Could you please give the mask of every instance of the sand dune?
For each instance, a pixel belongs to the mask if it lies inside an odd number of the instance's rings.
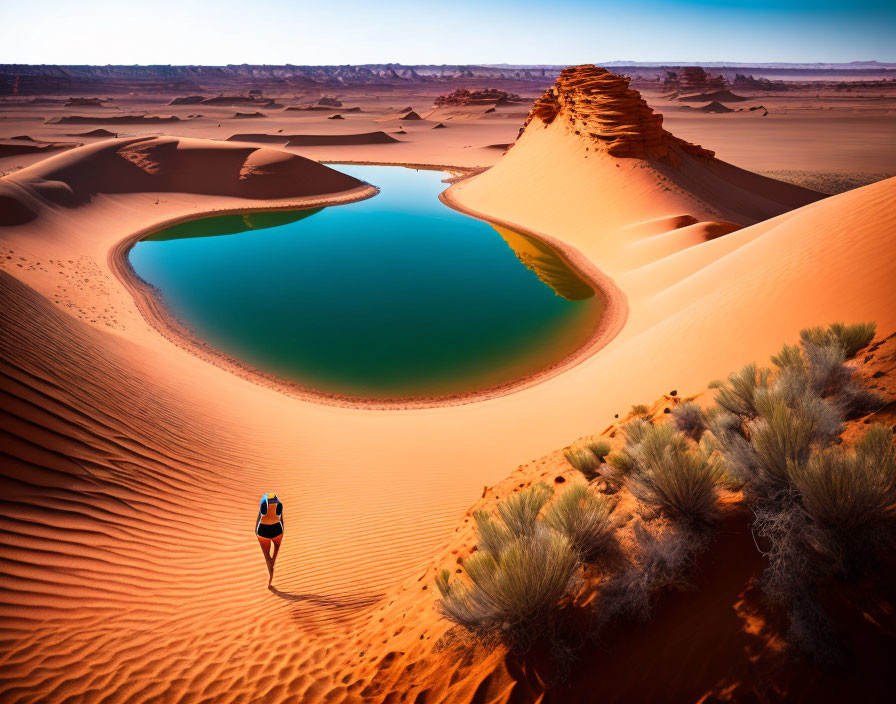
[[[111,137],[113,138],[117,136],[117,134],[101,128],[81,133],[77,133],[68,135],[69,136],[74,136],[97,137],[106,138]]]
[[[24,196],[70,207],[88,202],[97,194],[148,192],[185,192],[246,198],[271,198],[306,197],[349,190],[362,185],[357,180],[301,157],[264,148],[256,148],[203,140],[164,137],[154,138],[141,137],[102,141],[41,162],[18,172],[2,181],[23,191]]]
[[[400,141],[381,131],[359,134],[335,135],[290,135],[287,146],[309,146],[342,145],[387,144],[396,143]]]
[[[193,105],[198,104],[203,102],[205,96],[199,95],[194,95],[190,96],[174,97],[167,105]]]
[[[89,123],[112,124],[157,124],[181,121],[181,117],[173,116],[137,115],[121,116],[74,116],[64,116],[48,119],[46,124],[85,124]]]
[[[421,117],[426,120],[435,121],[473,121],[478,120],[490,112],[494,111],[494,107],[481,105],[470,105],[464,106],[436,107],[426,112],[422,113]]]
[[[283,111],[322,111],[331,112],[333,108],[332,107],[317,105],[295,105],[291,106],[286,106]]]
[[[745,361],[766,358],[801,327],[836,320],[876,319],[882,331],[896,329],[892,295],[896,261],[896,178],[825,199],[814,192],[743,171],[668,133],[623,80],[588,69],[572,73],[537,105],[523,135],[492,169],[454,184],[444,197],[453,206],[554,239],[613,279],[627,308],[624,327],[598,354],[540,384],[479,403],[440,408],[379,412],[312,404],[251,382],[196,355],[156,328],[151,299],[134,298],[116,273],[123,246],[158,224],[212,211],[308,205],[364,197],[374,189],[304,158],[263,147],[193,139],[138,138],[103,141],[52,157],[0,180],[0,269],[0,390],[5,421],[3,490],[0,689],[10,701],[98,700],[113,702],[190,701],[531,701],[539,696],[538,672],[521,672],[497,650],[480,653],[474,664],[436,644],[448,628],[433,610],[433,570],[454,565],[471,540],[467,510],[483,494],[489,503],[525,475],[554,475],[563,464],[556,449],[611,422],[614,413],[675,388],[686,396]],[[700,658],[701,668],[671,665],[731,644],[731,601],[713,602],[682,644],[671,640],[682,605],[666,630],[634,632],[610,644],[608,700],[620,700],[626,692],[673,698],[698,692],[725,698],[725,658]],[[271,489],[284,497],[291,517],[273,594],[265,590],[264,566],[251,532],[257,494]],[[675,643],[656,679],[625,668],[638,657],[636,635]],[[740,583],[733,580],[720,598],[737,597]],[[548,261],[536,272],[558,285]],[[753,554],[738,542],[731,554]],[[546,454],[523,471],[513,468]]]
[[[733,112],[733,109],[729,108],[723,104],[716,101],[714,101],[702,107],[697,109],[702,112],[707,113],[717,113],[717,114]]]
[[[456,205],[507,223],[521,223],[574,245],[615,279],[629,300],[630,318],[620,338],[602,353],[605,364],[628,339],[651,342],[631,353],[645,366],[663,338],[681,340],[684,333],[671,331],[686,316],[697,341],[720,337],[732,341],[724,353],[717,346],[700,352],[683,343],[663,355],[664,368],[685,369],[689,355],[702,355],[704,364],[726,358],[718,373],[736,365],[743,340],[738,327],[759,335],[750,354],[758,358],[769,355],[775,340],[786,339],[798,326],[840,318],[875,318],[885,328],[896,325],[896,312],[877,293],[891,289],[893,215],[883,213],[883,203],[894,194],[896,178],[816,203],[820,194],[749,173],[686,147],[661,133],[625,88],[616,88],[630,104],[629,113],[619,109],[622,100],[602,92],[595,104],[576,99],[577,91],[590,89],[595,72],[588,68],[572,74],[551,94],[536,104],[525,132],[494,168],[451,187],[445,197]],[[655,155],[648,160],[613,157],[610,151],[629,152],[645,149]],[[538,117],[546,101],[550,123]],[[564,105],[571,97],[577,106],[573,113]],[[603,120],[602,105],[610,112]]]
[[[737,102],[751,100],[751,98],[737,95],[728,90],[719,90],[711,92],[688,95],[678,97],[678,101],[693,102],[704,102],[708,101],[719,102]]]
[[[259,134],[249,133],[232,135],[226,141],[240,141],[278,144],[282,146],[318,146],[351,145],[386,144],[396,143],[400,141],[381,131],[367,133],[355,134],[321,134],[317,135],[305,134]]]
[[[23,143],[21,142],[12,144],[0,142],[0,158],[11,156],[55,151],[65,149],[70,149],[76,147],[81,146],[81,143],[51,142],[37,142],[28,138],[31,141]]]
[[[384,115],[376,120],[378,122],[409,121],[418,121],[429,118],[420,117],[422,116],[411,109],[410,111],[388,114]]]

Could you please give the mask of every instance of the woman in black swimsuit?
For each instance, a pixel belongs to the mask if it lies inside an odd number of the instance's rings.
[[[269,572],[269,578],[268,587],[271,588],[275,563],[279,550],[284,530],[283,505],[279,498],[273,492],[262,495],[255,532],[262,549]],[[273,543],[273,555],[270,551]]]

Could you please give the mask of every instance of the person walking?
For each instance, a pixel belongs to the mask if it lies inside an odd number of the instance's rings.
[[[269,574],[268,588],[272,587],[275,563],[280,547],[284,531],[283,502],[273,493],[267,493],[262,495],[257,519],[255,532],[264,555]]]

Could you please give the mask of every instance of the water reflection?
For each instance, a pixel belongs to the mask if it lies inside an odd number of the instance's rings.
[[[322,207],[302,210],[266,211],[215,216],[185,222],[174,225],[144,238],[144,241],[167,241],[188,238],[221,236],[235,234],[251,230],[258,230],[281,226],[302,220],[322,211]]]
[[[513,250],[521,263],[536,274],[540,281],[552,288],[557,295],[572,301],[584,300],[593,297],[595,293],[593,288],[575,272],[555,250],[546,243],[535,238],[496,224],[490,223]]]

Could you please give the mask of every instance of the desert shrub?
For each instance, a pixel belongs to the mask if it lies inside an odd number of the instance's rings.
[[[589,480],[596,477],[601,463],[601,459],[597,457],[593,451],[585,447],[579,448],[570,448],[565,450],[564,453],[567,460],[572,466],[583,474]]]
[[[804,344],[803,348],[807,361],[804,374],[797,376],[806,380],[811,385],[811,391],[820,396],[829,396],[837,393],[850,380],[851,372],[844,365],[846,358],[844,351],[838,344],[833,343],[823,346],[811,344]]]
[[[635,416],[639,416],[648,415],[650,411],[647,405],[641,404],[636,404],[631,407],[630,415]]]
[[[838,343],[831,341],[823,345],[810,341],[803,343],[804,365],[790,365],[783,367],[774,383],[774,388],[793,405],[800,399],[811,397],[819,397],[827,399],[838,409],[840,415],[848,419],[859,417],[879,408],[882,404],[881,398],[853,380],[854,370],[845,364],[846,356],[842,348]]]
[[[578,559],[567,538],[539,522],[530,534],[514,538],[498,556],[481,549],[469,557],[463,564],[468,582],[457,579],[449,582],[447,574],[436,579],[442,596],[436,607],[444,617],[483,638],[498,638],[514,648],[524,649],[545,629],[550,628],[552,619],[560,603],[570,589],[578,563]]]
[[[627,567],[609,578],[601,592],[597,605],[600,612],[600,619],[605,622],[620,616],[628,616],[644,620],[651,616],[658,597],[663,591],[673,588],[683,588],[687,586],[687,575],[696,557],[708,544],[707,535],[702,532],[694,533],[681,526],[666,526],[661,529],[651,531],[643,522],[634,523],[633,530],[636,545],[633,557]]]
[[[860,568],[862,562],[880,550],[880,542],[889,532],[887,527],[893,520],[896,501],[896,453],[893,448],[891,433],[882,424],[871,427],[851,452],[833,447],[814,455],[804,465],[794,464],[789,468],[803,510],[811,526],[810,530],[815,544],[841,573],[846,574]]]
[[[784,344],[781,351],[778,354],[771,357],[771,361],[780,369],[786,369],[792,367],[800,368],[805,366],[805,360],[803,357],[801,349],[798,345],[790,345]]]
[[[485,511],[474,511],[473,517],[476,523],[479,534],[478,548],[496,555],[501,553],[508,544],[513,541],[514,536],[506,526],[493,520],[489,514]]]
[[[444,617],[483,638],[498,638],[515,648],[524,648],[544,629],[549,627],[551,619],[572,585],[579,558],[568,537],[539,520],[539,514],[554,492],[544,484],[537,484],[506,499],[498,505],[499,521],[480,510],[474,515],[479,531],[478,550],[462,563],[467,579],[450,580],[450,573],[443,571],[436,576],[436,585],[442,596],[436,606]],[[585,521],[580,521],[578,525],[570,525],[581,530]],[[583,540],[588,537],[584,531],[578,534]]]
[[[652,424],[647,420],[639,418],[629,422],[621,429],[626,440],[627,445],[634,445],[638,444],[648,431],[652,428]]]
[[[895,461],[892,434],[883,424],[874,424],[867,430],[865,434],[855,445],[855,450],[858,456],[864,461],[880,464],[884,472],[892,476],[896,470],[893,465]]]
[[[650,422],[642,418],[637,418],[623,426],[622,431],[626,441],[626,446],[618,452],[608,454],[605,458],[606,463],[615,470],[617,474],[623,477],[628,475],[636,469],[637,463],[631,452],[640,442],[648,431],[653,427]]]
[[[863,348],[867,346],[873,339],[876,332],[876,324],[872,322],[855,324],[833,323],[828,328],[816,327],[805,329],[800,332],[800,336],[804,345],[811,344],[822,347],[832,344],[838,345],[843,351],[846,359],[851,359]]]
[[[584,485],[573,485],[565,491],[552,503],[545,516],[545,523],[559,533],[567,537],[572,547],[583,562],[589,562],[596,558],[608,545],[612,537],[613,524],[610,518],[612,507],[609,501],[603,496],[596,496]]]
[[[637,462],[636,470],[630,476],[628,485],[633,494],[645,504],[659,510],[670,518],[696,527],[710,524],[716,516],[718,501],[718,486],[723,474],[719,463],[716,459],[690,447],[682,434],[675,431],[667,424],[653,427],[630,452]]]
[[[761,496],[770,497],[787,488],[790,480],[789,465],[805,463],[809,457],[816,430],[814,418],[803,406],[792,409],[779,399],[771,398],[764,403],[761,417],[749,424],[750,448],[753,452],[749,459],[741,461],[740,467]]]
[[[531,534],[537,525],[539,513],[553,495],[553,490],[544,484],[538,483],[523,491],[513,494],[498,505],[498,513],[509,531],[517,538]]]
[[[847,359],[852,359],[862,349],[869,345],[874,338],[876,331],[876,323],[872,322],[866,322],[864,323],[847,324],[841,323],[832,323],[829,328],[835,336],[845,352]]]
[[[696,403],[690,402],[685,402],[674,407],[671,413],[672,417],[672,421],[677,429],[695,441],[699,441],[707,427],[706,418],[701,408]]]
[[[851,382],[838,392],[833,401],[841,415],[847,420],[851,420],[862,417],[882,408],[886,403],[878,394],[858,384]]]
[[[717,389],[716,402],[719,406],[730,413],[745,418],[754,418],[757,414],[754,402],[754,397],[757,391],[768,387],[771,371],[766,368],[760,368],[752,363],[745,366],[740,370],[729,375],[727,383]]]
[[[891,552],[895,541],[893,506],[896,499],[896,462],[890,433],[883,427],[871,429],[852,451],[835,446],[813,454],[803,463],[794,462],[788,468],[791,478],[790,490],[770,499],[753,502],[755,533],[769,544],[766,554],[770,563],[761,580],[765,593],[786,608],[789,620],[788,641],[804,655],[817,662],[837,661],[843,656],[842,644],[836,633],[835,623],[826,605],[834,585],[859,576],[873,576],[885,555]],[[868,598],[875,588],[873,580],[863,582],[863,590]]]
[[[611,451],[611,446],[609,442],[600,440],[602,441],[592,441],[585,444],[585,447],[591,451],[600,462],[603,462],[606,457]]]
[[[606,457],[606,463],[615,470],[616,473],[621,476],[626,476],[634,470],[635,466],[635,461],[628,453],[624,451],[609,454]]]
[[[884,428],[872,428],[852,451],[836,446],[845,418],[853,418],[879,407],[881,400],[858,383],[845,361],[874,338],[874,324],[850,326],[840,324],[801,331],[799,347],[785,345],[772,359],[777,373],[767,373],[751,364],[732,376],[717,396],[722,410],[710,421],[708,439],[700,444],[705,454],[717,450],[724,458],[727,470],[744,482],[745,495],[755,516],[753,530],[769,561],[761,581],[767,595],[786,608],[789,619],[789,641],[811,660],[826,661],[839,657],[839,643],[828,607],[835,582],[859,574],[871,575],[883,556],[896,543],[893,507],[896,502],[896,467],[891,434]]]

